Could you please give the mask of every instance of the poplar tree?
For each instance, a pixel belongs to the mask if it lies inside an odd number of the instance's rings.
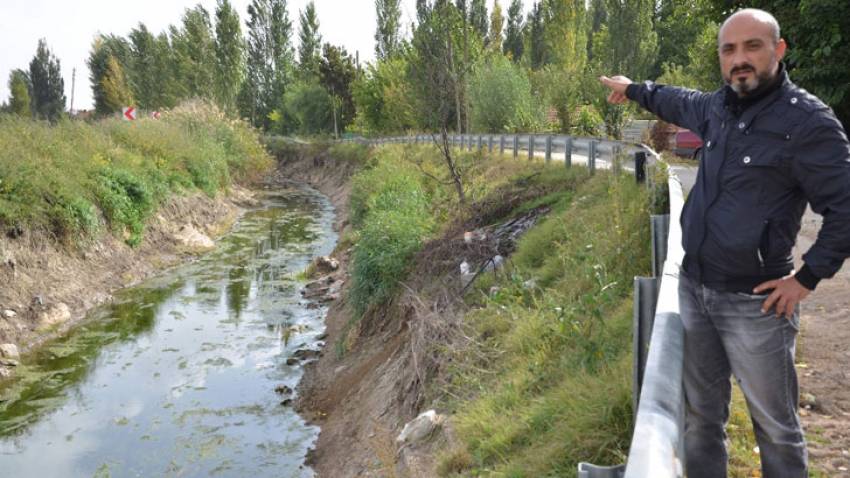
[[[583,70],[587,58],[585,0],[544,0],[544,33],[546,52],[545,61],[572,72],[578,72]]]
[[[318,71],[321,51],[321,36],[319,33],[319,21],[317,17],[314,2],[310,1],[299,15],[300,25],[298,55],[299,71],[304,79],[318,75]]]
[[[214,44],[215,56],[215,86],[216,100],[223,110],[230,114],[236,113],[236,101],[239,88],[242,83],[245,68],[244,53],[244,43],[242,37],[239,16],[228,0],[218,0],[216,11],[215,40]]]
[[[138,27],[132,30],[129,35],[130,51],[130,57],[129,66],[123,74],[131,86],[139,108],[153,109],[161,105],[156,105],[158,93],[163,87],[162,80],[155,68],[155,39],[143,23],[139,23]]]
[[[115,57],[119,64],[124,65],[129,63],[131,47],[125,39],[112,35],[99,35],[94,39],[90,53],[86,63],[90,71],[89,77],[92,89],[95,111],[99,115],[107,115],[113,113],[115,110],[107,104],[103,89],[103,79],[107,72],[108,62],[110,56]]]
[[[490,28],[488,38],[488,47],[496,52],[502,52],[502,34],[504,22],[501,5],[500,5],[498,0],[495,0],[493,9],[490,18]]]
[[[375,50],[376,56],[380,61],[391,57],[398,51],[400,44],[400,21],[401,17],[400,0],[376,0],[375,4],[377,19],[377,26],[375,36],[376,45]]]
[[[545,64],[546,56],[546,46],[543,16],[544,12],[542,2],[538,1],[533,4],[531,12],[529,12],[527,21],[525,27],[525,35],[527,39],[530,67],[535,70],[540,68]]]
[[[8,107],[10,112],[19,116],[29,118],[32,114],[31,110],[30,83],[27,73],[19,69],[11,71],[8,83],[10,94],[9,103]]]
[[[507,25],[505,31],[505,37],[503,45],[503,52],[511,58],[516,64],[521,60],[524,52],[524,45],[522,32],[524,27],[523,16],[523,10],[522,0],[512,0],[508,10],[508,14]]]
[[[471,0],[469,8],[469,23],[480,40],[484,40],[488,34],[488,25],[489,21],[486,4],[485,0]]]
[[[214,84],[215,58],[214,37],[209,13],[203,6],[198,5],[185,11],[182,21],[182,26],[180,30],[172,29],[172,44],[174,51],[178,81],[183,84],[189,97],[214,98]]]
[[[101,81],[101,85],[103,93],[103,98],[106,105],[111,111],[119,111],[124,107],[135,105],[132,92],[127,82],[123,69],[115,56],[109,55],[106,66],[106,71]]]
[[[44,39],[39,39],[37,51],[29,66],[29,76],[32,87],[32,107],[35,117],[53,122],[57,121],[64,111],[66,100],[64,89],[64,81],[61,75],[60,62],[49,50]]]

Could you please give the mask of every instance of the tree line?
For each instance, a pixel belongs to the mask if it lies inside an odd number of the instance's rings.
[[[281,134],[383,134],[417,130],[469,132],[548,131],[619,136],[625,122],[638,111],[607,104],[595,77],[603,73],[622,73],[634,79],[651,79],[710,91],[722,85],[716,55],[716,39],[720,20],[745,2],[722,0],[535,0],[527,14],[522,0],[510,0],[504,10],[499,0],[488,10],[486,0],[417,0],[414,22],[404,25],[399,0],[376,0],[375,60],[363,66],[343,47],[323,42],[314,3],[310,3],[291,20],[286,0],[251,0],[244,24],[228,0],[219,0],[212,14],[200,5],[186,10],[180,22],[155,35],[142,22],[125,36],[111,34],[95,37],[87,61],[97,115],[109,115],[130,104],[149,111],[170,108],[188,98],[202,98],[217,104],[227,114],[244,118],[260,129]],[[849,3],[842,0],[762,0],[746,3],[775,13],[791,46],[787,62],[792,78],[831,104],[846,125],[850,117],[850,83],[847,79]],[[9,76],[10,98],[2,110],[54,121],[63,115],[66,101],[59,63],[42,39],[28,70],[14,70]]]

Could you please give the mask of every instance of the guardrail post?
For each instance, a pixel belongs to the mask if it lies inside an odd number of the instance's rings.
[[[622,170],[621,156],[622,152],[622,146],[618,145],[612,146],[612,168],[615,174],[615,175],[619,175]]]
[[[595,172],[596,166],[596,141],[591,140],[589,144],[588,163],[588,167],[592,175]]]
[[[468,135],[467,146],[468,146],[468,150],[471,151],[473,148],[473,137],[470,135]]]
[[[547,163],[551,162],[552,150],[552,139],[553,139],[551,135],[547,135],[546,138],[545,160],[546,164]]]
[[[533,159],[534,156],[535,138],[533,135],[529,134],[528,137],[528,158],[529,160]]]
[[[651,215],[652,264],[654,277],[660,277],[663,273],[663,266],[667,256],[668,238],[670,217],[668,213],[664,215]]]
[[[646,181],[646,158],[647,160],[646,152],[640,151],[635,153],[635,177],[637,183],[642,183]]]
[[[622,478],[625,473],[625,465],[607,467],[601,466],[597,466],[586,463],[579,463],[577,478]]]
[[[505,135],[500,135],[500,155],[504,155],[505,149],[506,140]]]
[[[477,147],[480,152],[483,148],[483,138],[480,134],[478,137]]]
[[[488,152],[491,153],[493,152],[494,144],[494,139],[493,135],[488,135]]]
[[[658,277],[635,277],[634,283],[633,354],[633,411],[636,417],[640,396],[640,392],[644,377],[644,372],[648,355],[650,340],[654,323],[659,281]]]
[[[572,137],[568,136],[565,140],[565,167],[570,168],[572,160],[572,150],[573,142]]]
[[[518,156],[519,146],[519,139],[518,135],[514,135],[513,138],[513,157],[515,160]]]

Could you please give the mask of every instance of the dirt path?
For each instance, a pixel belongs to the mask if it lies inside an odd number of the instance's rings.
[[[803,303],[801,320],[802,328],[798,358],[803,409],[801,414],[808,441],[811,467],[829,477],[850,477],[850,263],[846,263],[835,278],[821,282],[815,292]],[[803,226],[798,242],[796,255],[799,264],[799,256],[808,249],[815,239],[821,223],[820,217],[809,210],[803,220]]]

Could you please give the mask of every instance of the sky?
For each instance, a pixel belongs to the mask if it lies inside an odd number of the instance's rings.
[[[11,71],[18,68],[27,70],[40,38],[45,38],[49,49],[60,61],[68,103],[70,108],[72,81],[72,70],[76,67],[76,81],[74,109],[91,109],[93,104],[88,68],[85,63],[93,40],[98,33],[126,36],[140,22],[144,22],[150,31],[156,34],[179,22],[185,10],[201,3],[213,16],[217,0],[0,0],[0,102],[9,101],[8,77]],[[374,35],[376,24],[374,0],[315,0],[323,41],[343,46],[353,55],[358,51],[361,63],[374,60]],[[288,0],[288,10],[295,32],[292,44],[297,45],[298,15],[309,0]],[[415,17],[415,0],[401,0],[402,18],[406,36]],[[249,0],[230,0],[239,13],[244,35]],[[505,17],[509,0],[500,0]],[[494,0],[488,0],[488,12],[492,7]],[[525,0],[526,9],[530,8],[531,0]]]

